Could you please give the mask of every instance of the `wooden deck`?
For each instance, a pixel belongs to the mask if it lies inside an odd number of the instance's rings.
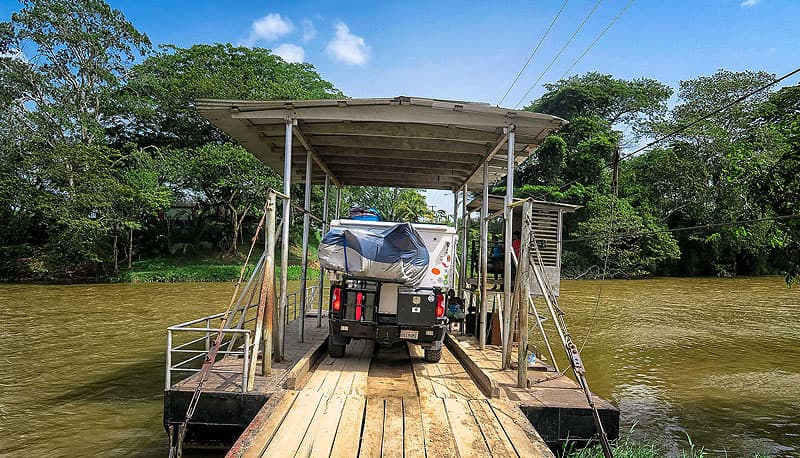
[[[546,442],[554,445],[569,440],[577,442],[587,441],[594,436],[595,428],[591,415],[591,411],[583,391],[578,384],[563,373],[553,371],[541,366],[528,370],[528,388],[517,388],[517,370],[501,371],[501,350],[499,346],[487,345],[481,350],[476,339],[470,336],[450,335],[446,337],[448,345],[459,357],[488,395],[506,400],[525,412],[528,418]],[[619,410],[606,400],[595,395],[593,399],[607,433],[612,440],[618,437],[619,417]],[[512,356],[512,361],[516,361],[516,350]]]
[[[507,400],[487,398],[457,359],[444,347],[440,363],[425,363],[420,348],[414,345],[392,349],[374,349],[372,342],[356,341],[347,347],[347,357],[339,359],[326,357],[296,390],[285,390],[274,395],[262,409],[228,454],[229,457],[285,456],[386,457],[523,457],[553,456],[517,405]]]

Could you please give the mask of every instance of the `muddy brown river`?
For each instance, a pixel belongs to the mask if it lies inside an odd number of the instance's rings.
[[[711,456],[748,456],[756,451],[784,457],[800,455],[800,288],[788,289],[780,277],[724,279],[662,279],[603,282],[601,302],[594,313],[598,281],[563,281],[561,304],[567,315],[567,324],[579,347],[592,329],[583,352],[591,388],[621,408],[623,433],[637,439],[651,440],[676,453],[688,446],[687,436]],[[233,285],[229,283],[187,283],[179,284],[85,285],[0,285],[0,457],[46,456],[51,457],[100,456],[165,457],[167,440],[161,426],[165,333],[167,326],[225,309]]]

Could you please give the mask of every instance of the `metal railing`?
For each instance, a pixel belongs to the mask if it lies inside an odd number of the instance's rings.
[[[205,359],[220,328],[212,326],[212,322],[221,320],[226,313],[222,312],[171,326],[167,330],[167,341],[165,389],[169,390],[172,385],[173,374],[186,374],[181,380],[196,372],[201,371],[199,367]],[[225,369],[212,367],[211,372],[221,374],[242,374],[242,392],[246,392],[247,380],[253,342],[251,329],[247,329],[247,325],[257,320],[255,316],[241,321],[241,327],[223,329],[223,340],[218,353],[222,357],[239,356],[243,358],[242,370]],[[246,315],[248,310],[257,306],[257,304],[251,304],[234,312]],[[243,336],[244,342],[237,347],[229,345],[239,338]]]
[[[200,367],[207,356],[219,329],[218,325],[226,313],[222,312],[167,327],[165,389],[169,390],[173,384],[173,380],[177,382],[188,377],[193,373],[200,372]],[[226,357],[239,357],[243,359],[241,369],[219,368],[213,366],[210,372],[220,374],[241,374],[242,378],[241,392],[246,392],[251,358],[259,356],[251,354],[254,344],[253,334],[257,315],[253,313],[248,319],[248,311],[257,308],[258,304],[251,304],[233,311],[233,316],[228,322],[237,326],[223,329],[223,339],[215,363]],[[287,308],[283,313],[287,324],[290,320],[290,312],[292,312],[292,320],[297,318],[299,313],[299,290],[288,295]],[[306,287],[308,303],[312,303],[319,289],[317,285]],[[238,343],[241,337],[243,343]]]

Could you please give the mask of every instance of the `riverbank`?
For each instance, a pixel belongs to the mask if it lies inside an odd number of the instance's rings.
[[[707,456],[705,449],[696,445],[689,441],[689,448],[676,452],[668,450],[653,443],[648,441],[633,441],[626,438],[621,438],[612,444],[612,449],[615,458],[659,458],[667,456],[678,456],[682,458],[701,458]],[[569,458],[605,458],[600,445],[596,445],[592,447],[564,453],[562,456]],[[756,453],[749,456],[752,458],[768,458],[770,455],[762,453]]]
[[[182,282],[226,282],[238,280],[241,271],[242,261],[233,261],[227,262],[223,260],[211,259],[188,261],[158,259],[145,261],[135,262],[130,269],[125,269],[109,280],[114,283],[159,283]],[[289,265],[288,271],[289,280],[299,280],[302,272],[302,267],[298,265]],[[318,279],[319,268],[309,267],[308,279]],[[255,263],[250,263],[247,268],[247,273],[251,273]]]

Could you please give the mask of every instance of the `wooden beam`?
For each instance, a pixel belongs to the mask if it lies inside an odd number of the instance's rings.
[[[372,176],[368,177],[351,177],[343,178],[343,184],[347,186],[367,186],[390,187],[412,188],[421,189],[432,189],[453,190],[456,185],[451,182],[442,182],[406,179],[400,179],[389,177],[379,177]]]
[[[294,134],[302,145],[311,156],[311,157],[317,164],[330,178],[333,183],[337,186],[342,186],[341,182],[333,173],[315,151],[314,148],[304,135],[299,126],[295,126],[292,130]]]
[[[370,158],[367,160],[361,157],[333,156],[325,156],[325,162],[333,169],[342,167],[365,166],[401,166],[406,168],[429,169],[445,169],[467,173],[472,170],[472,163],[461,163],[448,160],[429,159],[398,162],[397,160],[389,158],[382,159],[376,158]],[[293,166],[302,167],[301,160],[295,160]]]
[[[500,150],[507,142],[509,134],[505,133],[486,154],[483,160],[478,164],[475,167],[465,180],[464,183],[465,184],[473,180],[482,168],[485,162],[490,162]]]
[[[446,140],[454,139],[463,142],[494,143],[498,136],[493,129],[489,130],[451,126],[432,125],[409,123],[355,122],[342,121],[338,122],[302,122],[303,132],[311,136],[325,135],[340,135],[374,137],[397,137]],[[272,122],[266,124],[260,123],[258,119],[253,122],[266,136],[280,136],[283,132],[283,125]]]
[[[369,136],[365,137],[341,135],[331,135],[329,136],[304,136],[305,141],[311,149],[331,146],[336,147],[384,149],[462,154],[484,154],[488,145],[470,142],[461,142],[457,140],[425,139],[402,137],[379,137]],[[264,135],[266,141],[277,144],[281,142],[282,137],[271,137]]]
[[[443,176],[454,177],[463,180],[466,176],[468,171],[447,168],[447,167],[428,168],[416,167],[396,166],[385,164],[381,165],[377,164],[373,164],[369,166],[367,171],[371,174],[397,174],[421,176]],[[337,167],[333,164],[329,164],[337,171],[337,176],[345,175],[354,168],[348,166],[342,167]],[[324,173],[311,173],[315,180],[320,177],[324,178]],[[298,167],[293,169],[295,173],[299,173],[303,172],[302,168]]]
[[[234,119],[248,118],[253,119],[286,119],[291,118],[307,121],[342,121],[347,120],[355,122],[371,121],[375,122],[437,124],[470,127],[496,128],[514,125],[523,130],[557,129],[565,122],[561,119],[546,115],[508,111],[503,113],[483,108],[477,110],[465,109],[461,111],[444,108],[413,105],[382,105],[378,104],[347,107],[331,106],[318,106],[260,109],[250,110],[240,105],[240,111],[229,114]]]

